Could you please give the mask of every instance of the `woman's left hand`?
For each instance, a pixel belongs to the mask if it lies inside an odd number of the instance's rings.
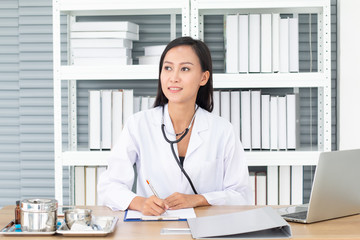
[[[174,210],[178,209],[187,208],[210,205],[207,201],[204,196],[200,195],[184,194],[176,192],[164,199],[166,204],[170,207],[168,208]]]

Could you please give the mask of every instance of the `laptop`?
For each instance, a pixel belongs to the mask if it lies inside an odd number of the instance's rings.
[[[297,206],[293,206],[279,209],[279,213],[285,220],[303,223],[311,223],[336,218],[352,215],[360,213],[360,149],[353,150],[346,150],[320,153],[318,164],[316,168],[310,199],[308,204]]]

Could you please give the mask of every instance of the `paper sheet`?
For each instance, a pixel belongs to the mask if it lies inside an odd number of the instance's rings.
[[[186,209],[172,210],[168,210],[163,214],[160,216],[147,216],[142,214],[141,212],[132,210],[128,210],[126,217],[126,219],[146,219],[155,218],[152,220],[156,220],[156,218],[165,218],[164,220],[166,220],[166,218],[175,218],[183,219],[196,218],[196,214],[195,213],[194,208],[184,208]]]

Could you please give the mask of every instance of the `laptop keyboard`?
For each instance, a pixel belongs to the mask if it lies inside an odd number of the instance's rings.
[[[302,211],[304,212],[299,212],[288,214],[282,215],[282,217],[287,217],[292,218],[305,220],[307,215],[307,211]]]

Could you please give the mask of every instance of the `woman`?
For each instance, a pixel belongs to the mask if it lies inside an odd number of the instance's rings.
[[[209,50],[203,42],[187,37],[181,37],[170,42],[165,49],[160,60],[158,91],[153,109],[137,113],[129,118],[122,132],[120,139],[114,148],[109,163],[108,170],[101,176],[98,186],[98,195],[101,203],[110,207],[114,210],[120,210],[131,209],[140,211],[146,215],[160,215],[166,210],[211,205],[250,204],[250,193],[248,181],[249,175],[242,146],[231,124],[226,120],[211,113],[213,107],[212,88],[212,62]],[[134,181],[133,164],[137,167],[137,195],[130,190]],[[148,185],[147,180],[151,183],[158,193],[159,198],[155,196]]]

